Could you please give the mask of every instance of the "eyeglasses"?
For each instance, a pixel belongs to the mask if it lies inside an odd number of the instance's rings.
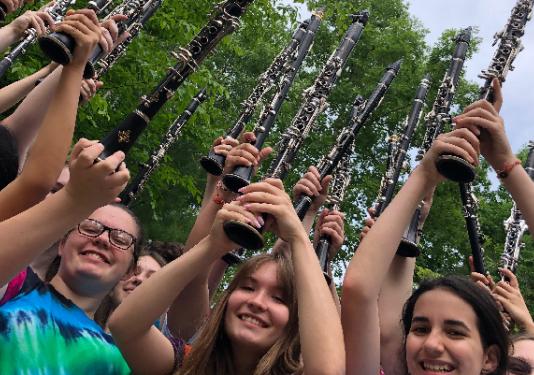
[[[109,240],[111,244],[120,249],[124,250],[128,250],[136,241],[136,237],[131,234],[127,232],[122,230],[109,227],[98,221],[93,219],[86,219],[78,224],[78,232],[83,235],[88,237],[95,238],[101,235],[104,231],[108,231]]]

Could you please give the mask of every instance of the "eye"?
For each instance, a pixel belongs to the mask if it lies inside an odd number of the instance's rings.
[[[465,337],[466,335],[465,333],[459,330],[455,329],[450,329],[448,330],[447,331],[447,335],[451,336],[449,337],[458,338]]]
[[[426,326],[419,325],[415,325],[411,327],[410,332],[416,335],[422,335],[426,334],[431,330]]]
[[[239,287],[240,289],[248,292],[253,292],[254,290],[254,288],[250,285],[244,284]]]
[[[285,306],[286,302],[285,299],[281,296],[277,295],[273,295],[272,297],[274,301],[275,300],[277,303],[284,304]]]

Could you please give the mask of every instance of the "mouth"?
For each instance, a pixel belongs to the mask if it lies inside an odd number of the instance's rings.
[[[91,250],[86,250],[80,253],[81,257],[82,256],[90,259],[99,261],[107,264],[111,264],[110,260],[103,253]]]
[[[254,316],[247,314],[241,314],[237,317],[241,320],[251,324],[255,326],[257,326],[261,328],[267,328],[268,324],[262,320]]]
[[[437,373],[449,373],[453,371],[454,367],[451,365],[446,363],[440,362],[439,363],[434,361],[430,362],[426,361],[421,361],[420,364],[423,370],[428,372]]]

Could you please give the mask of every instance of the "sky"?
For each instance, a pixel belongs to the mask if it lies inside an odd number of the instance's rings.
[[[465,63],[467,79],[482,84],[482,80],[477,77],[481,70],[486,69],[489,65],[497,46],[492,46],[494,34],[503,29],[517,0],[410,0],[409,5],[409,10],[412,15],[420,20],[429,33],[426,38],[427,44],[432,45],[437,41],[443,30],[450,28],[464,28],[470,26],[476,26],[479,30],[478,36],[482,38],[479,50],[473,57]],[[501,114],[505,121],[506,131],[508,135],[514,152],[518,152],[529,140],[534,139],[534,21],[527,23],[525,34],[522,41],[525,48],[519,54],[514,63],[516,69],[510,72],[503,86],[504,103]],[[292,4],[299,8],[302,19],[309,17],[309,11],[301,4],[295,4],[290,0],[283,1]],[[371,14],[369,22],[373,22]]]

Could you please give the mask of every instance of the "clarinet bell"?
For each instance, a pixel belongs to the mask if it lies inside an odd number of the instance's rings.
[[[238,193],[240,188],[244,187],[249,185],[252,177],[253,167],[239,166],[231,173],[223,176],[223,183],[227,188],[236,193]]]
[[[211,149],[207,156],[203,156],[200,160],[200,163],[204,170],[212,175],[219,176],[222,174],[225,162],[225,158],[223,155],[217,154]]]
[[[72,52],[75,46],[75,42],[73,38],[69,35],[62,33],[58,32],[54,32],[47,35],[38,38],[38,42],[39,46],[45,55],[53,61],[59,63],[57,64],[66,65],[70,63],[73,57]]]
[[[455,182],[467,183],[472,182],[475,178],[476,174],[475,167],[468,162],[464,159],[458,156],[449,154],[443,154],[438,157],[436,161],[436,167],[440,174],[441,174],[448,179]]]
[[[238,221],[234,220],[230,220],[223,224],[223,229],[230,240],[242,247],[247,249],[256,250],[260,249],[264,247],[264,239],[260,231],[248,224]]]
[[[420,249],[418,245],[414,242],[411,241],[404,238],[403,238],[400,243],[397,250],[396,255],[403,257],[411,258],[418,257],[420,254]]]

